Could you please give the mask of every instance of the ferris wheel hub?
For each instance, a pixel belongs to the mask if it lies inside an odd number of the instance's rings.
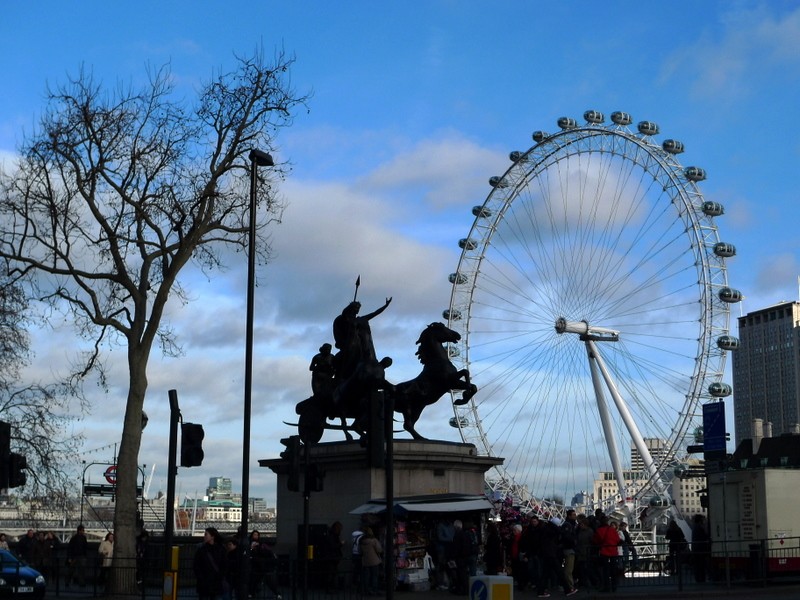
[[[594,341],[618,341],[620,332],[612,329],[594,326],[590,325],[587,320],[579,321],[569,321],[563,317],[559,317],[556,321],[555,326],[556,332],[560,334],[567,333],[574,333],[580,336],[581,341],[591,340]]]

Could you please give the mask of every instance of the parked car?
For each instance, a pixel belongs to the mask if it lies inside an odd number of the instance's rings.
[[[44,576],[37,571],[20,560],[10,552],[5,550],[0,550],[0,598],[27,598],[39,600],[44,597],[46,584]]]

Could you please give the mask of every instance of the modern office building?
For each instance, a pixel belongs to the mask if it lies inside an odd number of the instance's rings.
[[[800,302],[792,301],[778,304],[738,317],[740,347],[733,354],[733,385],[735,436],[737,443],[754,437],[753,422],[758,419],[769,427],[773,436],[797,432],[800,421]]]

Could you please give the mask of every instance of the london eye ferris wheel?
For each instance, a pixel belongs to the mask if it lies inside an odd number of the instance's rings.
[[[728,285],[725,260],[735,255],[735,246],[721,239],[715,222],[725,211],[720,203],[704,199],[698,185],[707,176],[703,168],[678,163],[684,144],[671,138],[658,145],[659,126],[647,120],[634,125],[630,114],[614,111],[608,124],[602,112],[589,110],[581,123],[563,116],[555,133],[535,132],[531,149],[511,153],[509,169],[490,179],[491,190],[483,203],[472,208],[474,220],[467,236],[458,242],[462,252],[456,269],[449,277],[452,288],[450,304],[444,314],[449,326],[463,335],[450,349],[453,362],[469,370],[480,391],[464,404],[455,392],[453,424],[465,442],[475,443],[479,454],[504,457],[504,464],[486,475],[488,488],[530,506],[548,505],[553,513],[579,503],[608,509],[617,503],[657,503],[684,452],[688,437],[701,435],[701,405],[731,394],[730,386],[722,381],[727,353],[739,344],[729,333],[729,305],[741,299],[741,293]],[[605,477],[615,480],[614,493],[606,494],[594,482]]]

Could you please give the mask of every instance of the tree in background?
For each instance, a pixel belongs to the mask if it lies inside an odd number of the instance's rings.
[[[71,434],[70,428],[81,418],[85,408],[82,394],[67,382],[48,384],[36,382],[23,386],[20,381],[22,368],[29,364],[31,357],[29,341],[27,311],[28,301],[21,286],[10,283],[7,277],[0,275],[0,418],[11,425],[12,450],[26,457],[28,466],[25,492],[29,499],[30,518],[35,518],[37,508],[62,508],[74,493],[70,488],[70,467],[78,463],[77,454],[83,437]]]
[[[249,150],[273,151],[276,134],[291,123],[294,110],[305,105],[309,96],[297,96],[291,87],[289,73],[294,60],[280,51],[268,65],[260,51],[248,57],[237,57],[235,70],[215,76],[201,91],[194,107],[176,96],[167,67],[150,73],[148,84],[137,91],[118,86],[107,90],[84,71],[64,85],[47,93],[48,106],[37,130],[23,141],[17,168],[0,176],[0,255],[8,262],[12,279],[25,287],[26,295],[54,313],[66,313],[87,345],[73,373],[78,380],[95,373],[104,384],[103,351],[118,343],[127,349],[128,388],[119,453],[114,527],[117,535],[115,565],[130,566],[135,558],[136,520],[136,484],[144,402],[147,390],[147,364],[155,343],[166,356],[180,355],[180,347],[163,316],[168,299],[189,302],[178,276],[190,260],[206,274],[222,266],[224,247],[247,248],[249,209]],[[282,207],[272,194],[258,193],[256,248],[261,264],[270,256],[266,227],[280,217]],[[112,579],[112,591],[131,591],[134,582],[119,570]],[[284,173],[281,166],[268,172]]]

